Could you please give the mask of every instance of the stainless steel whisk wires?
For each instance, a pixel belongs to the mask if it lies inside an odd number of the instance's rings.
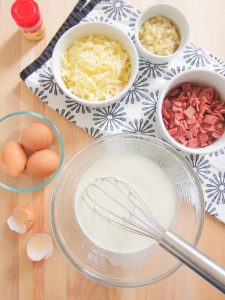
[[[88,186],[84,192],[83,197],[85,202],[88,207],[95,210],[95,212],[107,221],[127,231],[136,233],[143,236],[149,237],[155,240],[159,240],[161,236],[165,231],[156,219],[149,208],[139,195],[126,183],[120,180],[110,177],[99,177],[92,183]],[[121,194],[124,198],[132,204],[132,208],[127,207],[122,201],[114,197],[100,187],[106,183],[112,187],[117,189]],[[122,208],[122,212],[128,212],[130,217],[129,218],[123,214],[120,216],[119,214],[109,210],[105,202],[105,206],[100,202],[102,197],[99,197],[99,193],[103,194],[107,202],[107,200],[114,202],[115,205]],[[94,189],[99,192],[94,198],[90,193]],[[137,209],[141,213],[141,217],[137,215]]]
[[[136,191],[128,184],[118,179],[111,177],[99,177],[92,183],[87,186],[82,195],[82,199],[90,209],[94,210],[98,216],[102,218],[106,221],[124,230],[156,240],[162,247],[181,261],[225,294],[225,269],[188,243],[174,233],[163,228],[155,217],[151,210]],[[108,205],[111,200],[110,206]],[[114,205],[112,210],[112,204]]]

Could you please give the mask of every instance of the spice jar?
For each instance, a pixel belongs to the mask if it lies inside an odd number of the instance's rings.
[[[30,40],[39,40],[43,38],[45,34],[45,29],[38,5],[35,1],[31,0],[18,0],[12,5],[11,10],[11,14],[13,18],[17,24],[20,28],[26,38]]]

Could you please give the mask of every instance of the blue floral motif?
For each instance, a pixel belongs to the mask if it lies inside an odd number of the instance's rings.
[[[133,30],[135,29],[135,27],[138,15],[137,13],[133,12],[133,16],[131,16],[128,20],[129,23],[128,24],[129,28]]]
[[[221,66],[217,65],[219,66],[214,65],[214,71],[225,77],[225,63],[224,65],[219,65]]]
[[[99,128],[103,128],[106,132],[108,129],[112,131],[116,128],[117,130],[121,126],[123,126],[123,122],[126,121],[126,112],[124,111],[124,107],[120,107],[120,103],[114,103],[113,105],[106,108],[101,108],[103,109],[98,108],[96,109],[96,113],[93,114],[93,122],[94,120],[96,126],[99,126]]]
[[[210,64],[209,58],[203,49],[191,43],[192,44],[187,45],[184,51],[184,55],[183,57],[188,65],[189,63],[191,67],[203,67],[207,64]]]
[[[213,61],[214,62],[213,67],[214,69],[213,70],[219,74],[225,77],[225,62],[215,56],[214,57],[211,53],[210,56],[210,57]]]
[[[103,18],[103,16],[94,15],[96,16],[87,17],[82,19],[82,22],[91,22],[89,21],[94,22],[98,21],[97,22],[111,23],[109,24],[113,23],[107,18]]]
[[[67,119],[68,120],[74,124],[76,124],[76,120],[74,118],[76,117],[70,112],[72,111],[66,111],[65,109],[59,110],[57,107],[56,112],[57,112]]]
[[[66,97],[66,101],[65,99],[66,107],[70,109],[70,111],[76,111],[74,112],[79,113],[81,112],[83,114],[87,113],[91,113],[91,109],[87,106],[85,106],[81,104],[67,96]]]
[[[155,131],[153,127],[153,123],[152,125],[149,120],[145,120],[145,122],[143,118],[139,119],[141,120],[136,119],[135,118],[133,122],[129,121],[128,125],[125,125],[123,131],[123,132],[130,133],[134,133],[139,134],[137,133],[149,135],[150,136],[155,137]]]
[[[210,170],[211,164],[210,166],[209,160],[205,159],[205,156],[195,155],[191,154],[190,157],[186,157],[187,160],[193,168],[193,169],[197,175],[199,179],[199,180],[203,185],[204,181],[202,180],[207,179],[208,179],[208,175],[210,174]]]
[[[213,205],[214,204],[210,203],[208,204],[205,200],[205,211],[212,216],[217,217],[219,215],[216,209]]]
[[[131,87],[128,91],[126,95],[123,99],[122,101],[125,101],[126,104],[130,102],[130,103],[134,104],[136,100],[138,103],[142,97],[145,97],[145,93],[147,93],[149,84],[147,81],[147,78],[143,78],[142,76],[138,76]]]
[[[143,102],[142,103],[143,106],[142,111],[144,111],[144,116],[148,116],[148,117],[150,120],[153,116],[156,110],[156,106],[159,98],[159,90],[155,90],[157,91],[155,93],[151,92],[149,97],[146,96]],[[154,122],[154,119],[153,120]]]
[[[186,70],[188,68],[184,65],[182,66],[176,66],[175,68],[171,68],[171,69],[167,71],[164,77],[165,80],[169,80],[172,79],[172,78]]]
[[[223,148],[219,150],[211,153],[209,153],[209,157],[218,157],[225,154],[225,148]]]
[[[134,32],[133,31],[130,31],[129,30],[128,35],[133,42],[134,43],[135,43],[135,39]]]
[[[59,94],[63,95],[63,91],[62,90],[59,86],[55,80],[54,76],[50,67],[43,68],[43,66],[40,73],[39,72],[39,77],[40,77],[38,81],[45,91],[48,91],[51,95],[53,92],[56,96]]]
[[[103,9],[104,14],[106,14],[110,19],[112,16],[113,20],[122,20],[122,18],[127,18],[129,14],[130,15],[134,15],[135,17],[136,13],[134,11],[133,13],[133,8],[131,5],[125,4],[127,3],[123,0],[104,0],[103,3],[104,4]]]
[[[36,95],[38,97],[46,104],[48,104],[48,101],[45,99],[47,99],[47,95],[45,95],[45,91],[43,90],[41,90],[38,88],[37,87],[35,88],[30,87],[30,91]]]
[[[142,73],[149,78],[151,78],[162,77],[162,74],[165,73],[168,66],[168,63],[155,64],[148,61],[146,61],[142,59],[140,59],[139,70],[144,72]]]
[[[95,129],[94,127],[89,128],[85,127],[85,130],[87,133],[88,134],[97,139],[97,138],[101,138],[103,136],[103,132],[102,134],[99,129]]]
[[[224,61],[219,58],[216,56],[210,53],[209,56],[210,60],[214,63],[220,64],[224,64]]]
[[[206,188],[207,198],[211,200],[211,202],[215,202],[218,204],[222,203],[225,204],[225,173],[222,173],[220,170],[218,174],[213,174],[213,178],[209,178],[209,183],[206,184],[207,190]]]
[[[128,33],[129,36],[134,43],[135,41],[134,31],[138,15],[139,14],[134,14],[136,13],[132,14],[135,16],[131,16],[128,21],[129,22],[128,25],[130,29],[130,31]]]

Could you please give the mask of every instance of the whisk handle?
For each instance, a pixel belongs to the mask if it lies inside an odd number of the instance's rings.
[[[222,292],[225,293],[225,269],[198,250],[182,239],[175,234],[169,231],[167,231],[164,235],[159,242],[160,246],[161,246],[197,273]]]

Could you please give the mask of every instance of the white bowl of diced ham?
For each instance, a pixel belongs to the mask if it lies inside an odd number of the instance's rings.
[[[200,69],[189,70],[182,73],[173,78],[162,92],[157,105],[156,122],[158,134],[165,140],[177,149],[191,153],[202,154],[210,153],[219,150],[225,146],[225,78],[218,74],[212,71]]]

